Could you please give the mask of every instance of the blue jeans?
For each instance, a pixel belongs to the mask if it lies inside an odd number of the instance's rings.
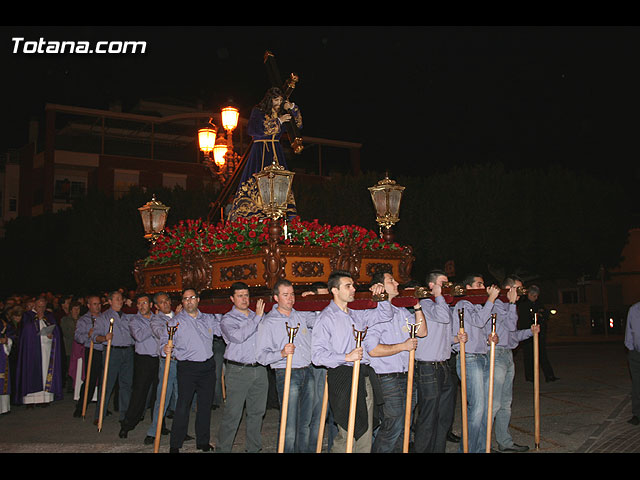
[[[175,406],[177,397],[177,378],[176,374],[177,364],[176,360],[171,359],[165,396],[165,402],[162,414],[163,419],[170,404],[173,404],[172,410],[175,410]],[[158,374],[159,378],[156,395],[156,399],[153,411],[153,419],[151,424],[147,431],[147,436],[155,437],[156,434],[161,395],[165,364],[166,359],[164,357],[160,357],[160,361]]]
[[[494,429],[497,443],[501,448],[513,447],[513,440],[509,431],[509,426],[511,415],[512,393],[515,370],[512,353],[512,350],[500,347],[496,347],[495,355],[493,397],[493,405]]]
[[[313,378],[310,365],[309,367],[292,369],[290,381],[284,449],[284,453],[315,453],[316,444],[310,444],[311,430],[311,422],[314,397]],[[285,377],[285,368],[279,368],[275,370],[276,386],[281,407],[282,407]]]
[[[455,407],[455,383],[451,377],[452,371],[447,361],[437,362],[424,362],[420,361],[416,363],[418,399],[418,410],[415,428],[415,436],[414,447],[416,453],[444,453],[446,449],[446,438],[453,419]]]
[[[487,413],[488,389],[489,365],[489,358],[487,354],[476,354],[468,353],[465,355],[466,363],[466,370],[468,434],[468,444],[470,453],[484,453],[486,441]],[[460,377],[460,355],[458,355],[457,362],[457,372]],[[459,452],[463,452],[463,441],[460,442]]]
[[[407,382],[408,376],[403,374],[378,375],[384,398],[384,403],[382,413],[382,422],[376,434],[372,449],[372,453],[398,453],[402,452],[407,391]],[[411,412],[415,408],[417,397],[414,383],[412,395],[412,403]]]

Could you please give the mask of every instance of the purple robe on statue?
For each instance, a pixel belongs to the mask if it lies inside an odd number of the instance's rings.
[[[16,370],[16,390],[13,396],[15,404],[22,404],[24,396],[32,393],[45,391],[53,394],[55,401],[63,398],[62,345],[62,334],[54,316],[50,312],[45,313],[45,320],[48,325],[57,325],[53,332],[53,339],[46,378],[43,383],[41,339],[39,333],[40,327],[34,311],[28,311],[23,315],[18,343],[18,354]]]

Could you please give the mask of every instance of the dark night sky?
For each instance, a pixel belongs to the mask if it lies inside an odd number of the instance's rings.
[[[0,150],[24,145],[29,117],[41,116],[46,102],[106,109],[111,101],[122,100],[125,112],[141,98],[202,99],[206,108],[218,110],[229,96],[239,104],[245,117],[250,107],[260,99],[269,83],[261,60],[265,50],[273,51],[283,75],[295,70],[301,78],[292,99],[302,107],[305,135],[364,143],[361,162],[380,171],[390,161],[392,176],[419,169],[425,173],[458,164],[495,161],[516,166],[559,163],[575,168],[594,168],[614,175],[637,176],[638,152],[640,68],[638,58],[640,27],[444,27],[390,26],[222,27],[150,27],[2,27],[1,83],[3,120]],[[32,40],[146,40],[147,52],[142,55],[57,55],[12,53],[14,36]]]

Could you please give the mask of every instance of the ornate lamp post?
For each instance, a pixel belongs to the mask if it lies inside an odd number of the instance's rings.
[[[406,187],[397,185],[395,181],[388,178],[388,173],[386,173],[385,178],[381,180],[375,185],[369,188],[374,206],[376,210],[376,221],[380,227],[380,236],[387,242],[392,242],[394,239],[394,235],[391,229],[392,226],[400,220],[398,215],[403,192]]]
[[[269,229],[269,236],[263,259],[265,270],[264,277],[269,288],[273,287],[276,281],[284,276],[284,260],[278,242],[283,230],[278,219],[285,215],[294,173],[284,169],[284,167],[275,163],[254,174],[259,191],[260,209],[270,218]]]
[[[209,126],[198,130],[198,137],[200,149],[203,153],[205,157],[204,164],[211,170],[212,174],[219,176],[223,183],[232,175],[237,165],[237,155],[233,150],[232,132],[237,126],[239,115],[238,109],[234,107],[224,107],[221,112],[221,117],[222,125],[227,133],[226,139],[218,135],[218,129],[214,123],[212,118],[209,119]]]
[[[152,200],[143,206],[138,208],[139,210],[145,233],[144,238],[154,244],[159,236],[163,233],[168,215],[169,207],[156,200],[155,195],[153,195]]]

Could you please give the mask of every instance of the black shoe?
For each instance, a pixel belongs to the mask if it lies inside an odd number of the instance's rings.
[[[186,434],[184,440],[185,441],[195,440],[193,439],[195,438],[191,436],[187,434]]]
[[[74,409],[73,416],[74,418],[78,418],[82,417],[82,410],[80,409],[76,409],[75,411]]]
[[[499,446],[497,450],[504,453],[509,452],[519,452],[517,453],[528,451],[530,447],[519,445],[514,443],[511,447],[508,447],[504,448]]]
[[[179,453],[179,448],[173,447],[171,447],[169,451],[169,453]]]
[[[636,425],[640,424],[640,420],[637,416],[633,416],[629,421],[628,419],[628,423],[633,424],[631,425]]]
[[[155,437],[150,436],[146,436],[144,439],[143,443],[146,445],[150,445],[155,443]]]
[[[170,430],[163,426],[161,430],[161,434],[163,435],[167,435],[171,433],[171,430]]]
[[[128,430],[121,428],[121,430],[119,432],[119,437],[124,439],[127,438],[128,434]]]
[[[204,444],[206,445],[201,445],[197,446],[197,449],[200,450],[204,452],[215,451],[215,447],[209,444]]]
[[[545,380],[548,384],[548,382],[553,382],[559,380],[559,378],[554,376],[552,377],[550,377]]]
[[[459,443],[460,441],[460,437],[451,432],[450,431],[447,435],[447,441],[454,443]]]
[[[172,419],[174,415],[174,411],[172,410],[168,410],[166,416],[165,414],[166,418]]]

